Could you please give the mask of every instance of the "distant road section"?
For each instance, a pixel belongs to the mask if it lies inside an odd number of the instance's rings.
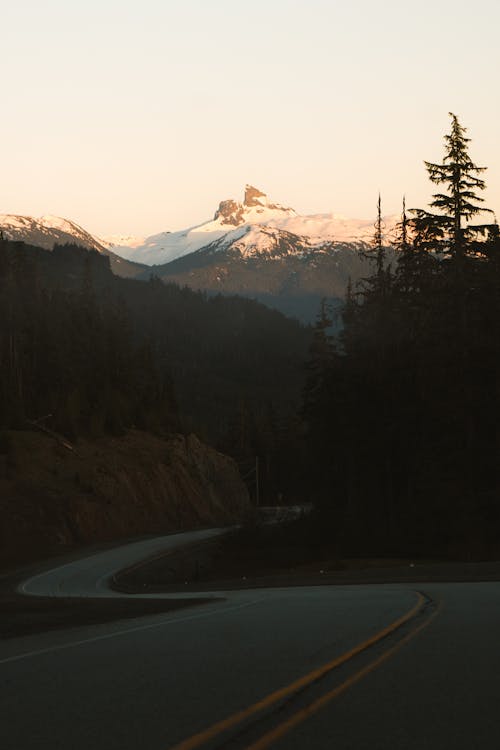
[[[82,558],[41,573],[23,582],[18,588],[21,593],[34,596],[67,597],[123,597],[128,595],[116,592],[109,588],[110,579],[119,571],[155,556],[173,552],[189,545],[213,539],[228,532],[228,528],[214,528],[162,536],[130,543]],[[181,595],[176,594],[176,599]]]

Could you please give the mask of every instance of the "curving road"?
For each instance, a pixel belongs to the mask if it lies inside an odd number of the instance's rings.
[[[111,580],[116,573],[139,562],[163,554],[174,552],[187,546],[203,542],[228,533],[228,527],[198,530],[167,535],[124,544],[43,572],[23,582],[18,588],[22,594],[37,596],[72,597],[83,598],[87,597],[128,598],[128,595],[113,591],[109,586]],[[150,595],[135,596],[132,598],[151,598]]]
[[[0,642],[0,747],[4,750],[137,750],[213,748],[353,750],[445,748],[498,748],[500,744],[500,719],[497,707],[500,690],[500,650],[497,645],[500,620],[500,583],[442,584],[356,586],[323,586],[220,592],[210,604],[171,613]],[[119,568],[153,552],[128,545],[42,574],[22,584],[26,593],[114,595],[106,589],[106,580]],[[148,540],[150,545],[184,543],[187,538]]]

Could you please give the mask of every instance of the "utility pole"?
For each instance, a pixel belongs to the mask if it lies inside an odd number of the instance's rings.
[[[255,469],[256,491],[256,505],[258,508],[260,504],[259,489],[259,458],[260,457],[256,456],[255,463]]]

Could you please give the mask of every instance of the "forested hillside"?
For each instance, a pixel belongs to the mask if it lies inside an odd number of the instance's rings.
[[[339,339],[330,337],[326,309],[316,327],[303,413],[308,425],[309,461],[326,534],[348,551],[407,554],[448,554],[469,557],[498,557],[500,522],[498,495],[498,408],[500,349],[498,323],[500,316],[500,246],[498,226],[482,206],[483,170],[471,161],[465,130],[453,115],[451,131],[446,137],[443,163],[425,163],[431,180],[443,191],[435,194],[430,209],[403,210],[398,239],[399,262],[388,266],[379,230],[375,234],[373,249],[373,274],[354,290],[350,288],[343,314],[345,328]]]
[[[290,428],[299,403],[310,331],[253,301],[224,297],[213,298],[152,279],[149,283],[120,279],[111,274],[108,257],[73,246],[55,247],[52,253],[20,243],[3,240],[0,245],[0,350],[2,363],[0,390],[1,428],[22,428],[33,421],[70,438],[120,434],[132,427],[163,435],[180,430],[196,433],[213,445],[235,456],[245,473],[255,464],[255,456],[260,454],[266,468],[261,478],[271,494],[281,483],[277,457],[290,439]]]

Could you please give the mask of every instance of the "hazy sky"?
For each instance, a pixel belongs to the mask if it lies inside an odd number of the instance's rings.
[[[333,212],[366,219],[374,214],[378,190],[382,192],[384,214],[398,212],[403,191],[409,205],[426,205],[432,190],[422,160],[440,160],[450,110],[456,112],[472,137],[471,154],[476,163],[488,166],[486,204],[500,212],[500,86],[500,1],[432,0],[381,0],[140,0],[2,0],[1,46],[2,154],[0,164],[0,213],[53,214],[72,218],[94,233],[148,233],[186,227],[211,217],[220,199],[240,198],[247,181],[302,213]]]

